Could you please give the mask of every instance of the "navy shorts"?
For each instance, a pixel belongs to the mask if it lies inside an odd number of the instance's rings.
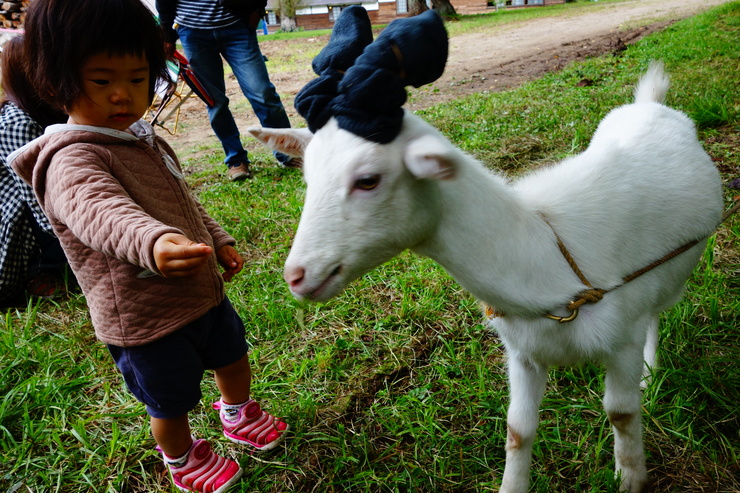
[[[205,370],[225,367],[240,360],[249,350],[243,323],[227,297],[220,305],[209,310],[206,314],[173,333],[146,345],[130,347],[107,346],[129,389],[139,401],[145,404],[149,415],[156,418],[175,418],[190,412],[201,400],[200,384]]]

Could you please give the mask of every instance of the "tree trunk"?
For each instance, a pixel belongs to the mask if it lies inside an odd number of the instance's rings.
[[[442,17],[444,19],[450,19],[456,16],[457,14],[455,9],[450,2],[450,0],[431,0],[432,6]]]
[[[426,0],[408,0],[409,15],[412,16],[418,15],[429,9],[428,8],[425,1]]]
[[[298,30],[296,18],[296,13],[300,6],[302,0],[278,0],[278,10],[280,17],[281,30],[285,32],[292,32]]]
[[[296,21],[295,17],[281,16],[280,21],[280,26],[281,31],[286,32],[293,32],[298,30]]]

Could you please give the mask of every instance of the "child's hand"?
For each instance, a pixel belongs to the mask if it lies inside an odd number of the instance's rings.
[[[157,267],[164,277],[187,277],[195,275],[197,271],[205,266],[214,249],[204,243],[197,243],[180,234],[166,233],[157,239],[154,245],[153,254]]]
[[[244,262],[237,250],[232,245],[226,245],[217,250],[216,254],[219,264],[224,268],[223,277],[226,282],[229,282],[233,277],[236,274],[242,270]]]

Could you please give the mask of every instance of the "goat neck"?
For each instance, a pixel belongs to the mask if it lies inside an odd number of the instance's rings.
[[[434,229],[424,240],[411,248],[416,253],[432,258],[446,269],[473,296],[507,314],[529,317],[538,317],[555,308],[563,306],[584,287],[562,256],[553,232],[540,213],[525,204],[505,178],[483,167],[479,162],[449,144],[448,158],[455,170],[453,178],[437,181],[435,202],[439,205]]]

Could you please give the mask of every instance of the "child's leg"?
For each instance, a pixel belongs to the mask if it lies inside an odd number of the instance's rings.
[[[201,336],[214,324],[212,320],[217,314],[215,309],[173,333],[146,345],[127,347],[108,346],[130,390],[145,405],[150,416],[151,429],[175,485],[182,491],[201,493],[223,493],[229,487],[237,482],[243,472],[238,463],[215,453],[206,440],[192,438],[188,420],[188,412],[196,407],[201,398],[200,385],[204,370],[211,363],[203,359],[203,346],[212,346],[211,342]],[[247,383],[246,396],[248,391],[249,377],[235,367],[232,372],[222,372],[225,381],[237,388],[236,382],[240,379]],[[225,361],[239,360],[246,351],[246,347],[240,349],[234,342],[226,346],[226,352],[232,351]],[[216,353],[220,356],[224,353],[223,346]]]
[[[189,450],[193,442],[189,425],[187,414],[175,418],[167,419],[151,417],[150,422],[151,430],[154,438],[163,453],[170,458],[178,458],[184,456]]]
[[[251,376],[251,368],[248,355],[247,353],[243,357],[234,363],[214,370],[216,384],[221,393],[223,402],[229,404],[237,404],[244,403],[249,400],[250,396]]]
[[[225,436],[236,443],[250,445],[261,451],[270,450],[282,441],[289,427],[285,422],[263,411],[258,403],[250,398],[251,370],[247,353],[235,363],[214,370],[217,385],[222,395],[221,401],[214,404],[214,408],[219,409]]]
[[[165,463],[177,488],[183,491],[198,493],[223,493],[238,481],[243,471],[235,461],[215,454],[206,440],[196,440],[191,436],[187,414],[174,418],[150,418],[152,434],[157,442]]]

